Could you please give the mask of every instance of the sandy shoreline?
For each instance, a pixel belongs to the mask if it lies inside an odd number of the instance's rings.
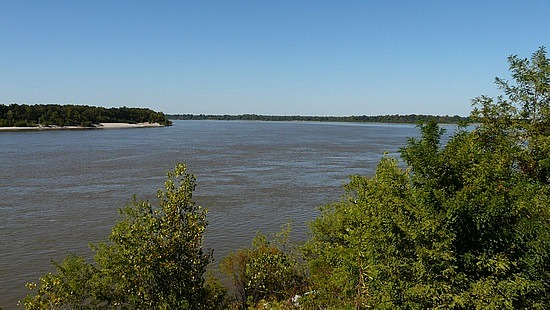
[[[135,124],[125,123],[101,123],[93,125],[93,127],[69,126],[48,126],[26,127],[0,127],[0,131],[16,131],[39,130],[75,130],[98,129],[113,129],[134,128],[157,127],[163,127],[165,126],[158,123],[147,123],[139,123]]]
[[[165,126],[158,123],[150,123],[147,122],[143,123],[132,124],[128,123],[101,123],[94,128],[101,129],[111,129],[130,128],[135,128],[156,127],[163,127]]]

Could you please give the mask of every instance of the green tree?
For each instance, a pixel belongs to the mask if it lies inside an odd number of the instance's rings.
[[[60,264],[53,263],[58,273],[49,273],[39,279],[39,283],[27,283],[26,287],[31,290],[35,290],[34,294],[29,294],[23,301],[23,306],[27,309],[90,309],[107,308],[108,303],[101,300],[96,296],[97,290],[93,279],[98,272],[97,268],[93,265],[88,263],[81,257],[70,255]]]
[[[133,200],[132,204],[120,210],[121,218],[112,229],[109,242],[101,243],[91,246],[95,252],[95,264],[86,263],[82,258],[71,256],[60,264],[56,264],[57,274],[49,274],[41,278],[39,285],[29,284],[29,288],[37,290],[23,301],[24,306],[29,309],[58,308],[82,308],[165,309],[211,309],[216,307],[209,302],[223,294],[218,289],[217,293],[205,286],[203,275],[212,259],[212,253],[203,251],[202,244],[204,231],[207,225],[205,209],[196,205],[192,199],[192,194],[195,189],[195,177],[187,173],[185,164],[178,164],[173,172],[169,172],[165,185],[165,189],[158,192],[159,206],[154,208],[149,202]]]
[[[314,292],[302,300],[304,307],[363,309],[368,307],[384,309],[408,308],[499,309],[544,309],[550,302],[550,191],[545,165],[548,158],[548,87],[550,74],[544,48],[540,48],[529,60],[519,60],[515,55],[508,58],[515,84],[496,79],[506,96],[496,98],[480,97],[475,99],[472,117],[481,124],[471,132],[461,127],[443,147],[440,142],[443,132],[434,121],[420,125],[421,139],[411,139],[400,153],[408,167],[402,170],[395,159],[383,157],[373,177],[354,176],[346,187],[346,194],[342,201],[323,207],[321,216],[312,223],[312,237],[306,245],[304,253],[309,265]]]
[[[297,255],[288,240],[290,229],[289,225],[270,239],[265,235],[260,233],[253,239],[251,247],[241,249],[231,253],[221,261],[220,266],[223,273],[229,276],[233,283],[234,297],[236,301],[232,306],[241,309],[253,308],[262,304],[269,304],[272,309],[276,305],[282,305],[296,294],[303,292],[306,286],[305,268],[298,262]]]
[[[0,105],[0,125],[8,127],[13,126],[32,126],[53,124],[51,125],[65,126],[70,125],[87,127],[102,122],[126,122],[130,123],[151,122],[156,122],[169,127],[172,123],[162,112],[156,112],[149,109],[141,108],[110,108],[70,105],[57,105],[53,104],[45,105],[26,105],[12,104],[8,106],[4,105]]]

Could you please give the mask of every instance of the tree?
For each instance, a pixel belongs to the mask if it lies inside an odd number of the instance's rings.
[[[519,106],[520,116],[528,120],[530,124],[535,126],[532,130],[541,129],[540,125],[546,126],[548,123],[550,103],[550,61],[546,55],[545,47],[541,47],[531,56],[531,60],[519,58],[517,55],[513,55],[508,58],[509,68],[512,74],[515,84],[501,78],[496,78],[496,83],[500,89],[502,89],[507,97],[507,100]],[[542,130],[548,130],[547,127]]]
[[[101,122],[120,122],[137,123],[144,122],[157,123],[168,126],[172,124],[168,119],[164,113],[144,108],[110,108],[70,105],[59,105],[55,104],[41,105],[21,105],[17,104],[5,105],[0,104],[0,125],[8,127],[13,126],[34,126],[51,124],[61,126],[71,125],[76,126],[90,127]]]
[[[346,187],[346,194],[341,201],[322,208],[321,216],[311,224],[312,238],[307,242],[304,253],[310,267],[314,293],[304,298],[303,304],[311,307],[360,309],[369,307],[385,309],[412,308],[543,309],[550,301],[550,188],[545,164],[548,159],[548,89],[550,72],[544,48],[540,48],[533,56],[531,62],[511,56],[509,61],[515,84],[496,79],[506,94],[496,99],[481,97],[474,99],[476,108],[471,115],[481,124],[471,132],[462,126],[443,147],[440,143],[443,132],[434,121],[419,125],[422,139],[410,139],[407,146],[401,149],[401,156],[407,165],[407,169],[400,168],[396,159],[383,157],[373,177],[354,176]]]
[[[299,263],[295,254],[288,241],[291,226],[287,226],[278,233],[271,239],[260,233],[253,239],[251,247],[241,249],[231,253],[223,259],[220,265],[222,272],[230,277],[233,282],[236,303],[232,306],[236,308],[243,309],[269,303],[271,309],[281,302],[289,300],[298,293],[302,293],[305,288],[306,281],[305,270]]]
[[[202,244],[204,231],[207,225],[205,208],[195,205],[191,195],[195,189],[195,177],[187,173],[185,164],[178,164],[173,172],[169,172],[165,185],[165,189],[158,192],[159,206],[154,208],[149,202],[133,200],[131,205],[120,210],[121,218],[113,228],[108,242],[101,243],[91,246],[95,252],[95,264],[86,263],[81,257],[70,256],[60,264],[55,264],[58,274],[49,274],[40,279],[39,285],[29,284],[30,289],[36,289],[35,293],[29,295],[23,302],[25,307],[31,309],[54,308],[108,308],[139,309],[144,308],[167,309],[210,309],[216,306],[208,303],[213,294],[204,284],[203,276],[207,266],[212,260],[212,253],[203,251]]]
[[[31,290],[35,290],[34,294],[29,294],[23,301],[23,306],[27,309],[90,309],[107,308],[108,303],[98,298],[96,285],[94,279],[98,273],[97,268],[93,265],[86,262],[82,257],[78,257],[74,255],[69,255],[61,264],[53,263],[57,271],[55,274],[49,273],[39,279],[39,284],[33,283],[27,283],[26,287]]]

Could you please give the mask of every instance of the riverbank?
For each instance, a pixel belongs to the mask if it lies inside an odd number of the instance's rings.
[[[143,123],[138,123],[134,124],[126,123],[101,123],[94,128],[101,129],[112,129],[131,128],[135,128],[156,127],[165,127],[165,125],[162,125],[158,123],[150,123],[147,122]]]
[[[48,126],[22,127],[0,127],[0,131],[21,131],[44,130],[75,130],[98,129],[114,129],[135,128],[158,127],[163,127],[165,126],[158,123],[150,123],[146,122],[144,123],[138,123],[134,124],[126,123],[101,123],[92,125],[92,127],[74,126],[54,126],[56,125]]]

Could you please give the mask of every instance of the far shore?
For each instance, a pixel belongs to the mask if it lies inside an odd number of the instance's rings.
[[[0,127],[0,131],[17,131],[40,130],[75,130],[98,129],[115,129],[134,128],[157,127],[163,127],[165,126],[158,123],[150,123],[146,122],[144,123],[138,123],[134,124],[128,123],[101,123],[92,125],[92,127],[74,126],[59,126],[55,125],[47,126],[23,127]]]

